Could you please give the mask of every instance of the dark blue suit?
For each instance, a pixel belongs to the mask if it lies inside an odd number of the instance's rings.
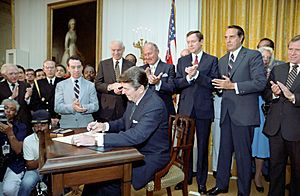
[[[165,63],[160,60],[156,67],[154,75],[158,76],[161,72],[162,73],[161,80],[162,83],[159,91],[156,91],[155,89],[155,85],[149,85],[149,88],[156,92],[161,98],[165,103],[168,111],[168,114],[171,115],[175,114],[175,110],[173,102],[172,96],[175,92],[175,85],[174,81],[175,77],[175,69],[174,65]],[[142,66],[145,69],[150,66],[147,64]]]
[[[163,101],[149,88],[146,93],[132,114],[133,109],[132,108],[135,103],[129,102],[123,117],[117,120],[109,122],[109,132],[104,137],[104,147],[118,147],[131,146],[136,148],[139,152],[145,156],[144,160],[133,165],[132,180],[132,184],[135,189],[142,189],[149,181],[153,179],[155,173],[164,167],[168,163],[170,158],[168,134],[168,125],[167,112]],[[118,195],[118,192],[110,192],[120,189],[119,185],[112,182],[103,186],[94,186],[94,190],[98,188],[98,192],[91,192],[83,195],[102,195],[103,187],[108,195]],[[111,186],[109,191],[107,186]]]
[[[214,118],[213,96],[212,93],[213,92],[212,79],[218,78],[218,62],[217,58],[208,54],[203,52],[202,57],[198,65],[199,74],[196,80],[189,82],[185,79],[187,75],[184,68],[192,66],[192,54],[183,57],[178,60],[177,70],[175,82],[178,93],[180,93],[180,96],[178,108],[178,113],[181,114],[190,116],[196,119],[197,147],[198,152],[197,169],[197,181],[198,185],[205,186],[207,178],[208,166],[208,141],[211,127],[211,123]],[[189,180],[191,182],[191,174]]]
[[[251,149],[253,130],[254,126],[258,126],[260,122],[258,99],[260,92],[264,90],[266,83],[266,78],[261,54],[257,51],[248,49],[242,47],[237,56],[232,68],[230,80],[234,83],[237,83],[239,94],[236,94],[235,90],[223,90],[221,106],[221,118],[220,122],[221,126],[221,135],[219,156],[217,174],[217,186],[221,189],[227,189],[229,182],[232,154],[234,151],[237,163],[238,183],[238,190],[240,195],[250,195],[251,177]],[[220,75],[228,75],[228,69],[229,53],[228,53],[219,60],[219,67]]]

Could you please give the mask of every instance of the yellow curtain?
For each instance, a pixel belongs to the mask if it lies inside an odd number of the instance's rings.
[[[227,25],[235,24],[241,26],[245,32],[245,40],[243,45],[248,48],[256,49],[257,44],[261,38],[267,37],[271,39],[275,42],[275,57],[280,60],[287,61],[287,46],[290,39],[300,33],[300,0],[202,0],[202,27],[201,31],[204,36],[204,51],[216,56],[219,57],[223,56],[226,52],[226,47],[224,37]]]

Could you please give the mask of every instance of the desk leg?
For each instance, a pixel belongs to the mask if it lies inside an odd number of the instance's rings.
[[[122,181],[122,195],[125,196],[130,196],[131,194],[131,185],[132,169],[132,164],[130,163],[124,165],[124,175]]]
[[[64,189],[63,178],[63,174],[53,174],[52,177],[52,196],[61,196],[63,193]]]

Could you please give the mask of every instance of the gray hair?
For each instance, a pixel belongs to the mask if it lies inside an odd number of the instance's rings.
[[[125,49],[125,47],[122,41],[117,40],[113,40],[112,42],[111,40],[110,46],[111,48],[111,45],[116,44],[121,45],[122,49]]]
[[[269,65],[273,65],[272,64],[274,60],[274,51],[271,47],[267,46],[262,46],[264,47],[260,47],[258,50],[262,55],[264,51],[267,51],[271,53],[271,57]]]
[[[1,67],[1,73],[2,75],[6,75],[7,71],[7,69],[11,67],[16,69],[17,71],[18,69],[18,67],[16,65],[12,64],[8,64],[10,63],[6,64],[3,64]]]
[[[1,104],[2,105],[4,105],[10,103],[15,105],[16,107],[16,112],[18,112],[20,108],[20,105],[16,100],[12,99],[4,99]]]

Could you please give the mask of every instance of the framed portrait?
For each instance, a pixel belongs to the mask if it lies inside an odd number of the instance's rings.
[[[47,40],[47,57],[59,64],[66,66],[66,62],[69,57],[76,54],[82,58],[84,65],[88,64],[97,67],[101,55],[102,31],[102,0],[69,0],[67,1],[59,2],[48,4],[48,22],[47,27],[48,31]]]

